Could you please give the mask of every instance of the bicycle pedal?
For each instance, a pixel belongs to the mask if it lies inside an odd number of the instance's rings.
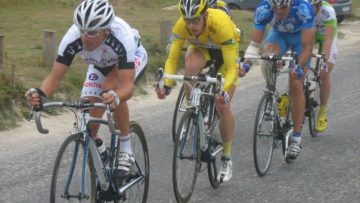
[[[222,174],[220,176],[220,180],[217,180],[221,183],[223,183],[223,180],[225,176],[226,175]]]
[[[207,148],[206,151],[202,151],[200,156],[200,160],[203,162],[207,162],[211,161],[211,154],[209,148]]]

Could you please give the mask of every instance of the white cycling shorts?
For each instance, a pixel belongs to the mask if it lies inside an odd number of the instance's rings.
[[[104,90],[101,88],[103,83],[105,80],[106,76],[105,76],[97,69],[91,64],[88,67],[88,68],[86,76],[81,93],[81,98],[86,97],[96,97],[101,99],[101,94]],[[145,49],[141,46],[139,46],[135,54],[135,62],[134,60],[135,68],[135,81],[139,80],[142,76],[145,70],[145,69],[147,62],[147,54]]]
[[[333,64],[335,64],[338,50],[337,49],[337,39],[338,39],[337,35],[333,38],[332,43],[330,49],[330,51],[328,61],[329,62]]]

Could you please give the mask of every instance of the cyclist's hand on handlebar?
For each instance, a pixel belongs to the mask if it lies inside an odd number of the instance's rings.
[[[243,63],[245,64],[242,64],[242,67],[239,63],[238,73],[237,71],[238,77],[243,77],[247,74],[245,73],[248,73],[251,67],[251,65],[247,63]]]
[[[301,66],[297,65],[290,71],[291,78],[292,77],[296,77],[298,79],[303,79],[303,70]]]
[[[25,94],[25,96],[29,105],[33,107],[35,111],[41,111],[43,106],[43,98],[47,96],[46,95],[41,89],[37,88],[30,88]]]
[[[107,91],[106,91],[102,93],[103,101],[104,104],[108,104],[109,105],[111,110],[115,109],[120,103],[120,99],[118,95],[115,91],[111,90]]]
[[[323,65],[322,70],[326,72],[328,72],[328,62],[327,62],[323,63]]]
[[[172,88],[168,86],[164,85],[164,88],[160,88],[157,86],[155,90],[157,95],[158,99],[165,99],[167,95],[169,95],[171,92]]]
[[[228,93],[222,90],[217,90],[217,95],[216,93],[217,97],[216,95],[216,100],[219,100],[220,99],[222,104],[226,104],[229,103],[230,99],[230,97]]]

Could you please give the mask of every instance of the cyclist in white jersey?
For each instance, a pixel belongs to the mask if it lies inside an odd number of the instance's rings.
[[[40,110],[42,106],[40,96],[49,96],[53,94],[69,68],[76,54],[79,53],[84,61],[89,65],[85,81],[81,93],[81,98],[88,98],[90,102],[102,102],[109,105],[114,111],[114,118],[117,128],[121,131],[120,142],[119,169],[125,173],[128,172],[133,160],[129,131],[129,111],[127,102],[133,95],[135,81],[139,79],[144,72],[147,61],[147,54],[140,42],[140,38],[138,32],[130,27],[125,21],[120,18],[115,16],[113,8],[107,0],[85,0],[75,10],[73,19],[74,23],[67,32],[63,38],[60,44],[56,61],[53,66],[51,72],[44,80],[40,88],[33,88],[26,92],[27,99],[31,105]],[[100,109],[93,109],[89,111],[92,117],[101,117],[105,111]],[[96,140],[101,139],[96,135],[99,125],[92,125],[91,130]]]
[[[325,1],[317,0],[308,0],[313,6],[314,12],[316,13],[315,22],[316,29],[315,38],[315,42],[322,44],[322,51],[325,55],[326,61],[326,69],[321,72],[320,101],[320,109],[316,125],[316,130],[323,133],[327,128],[327,105],[331,90],[330,74],[334,67],[336,59],[337,51],[337,23],[336,14],[334,9],[331,4]]]

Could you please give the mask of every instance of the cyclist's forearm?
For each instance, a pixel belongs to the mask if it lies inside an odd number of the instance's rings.
[[[308,30],[304,30],[303,29],[301,38],[302,40],[302,46],[303,50],[302,50],[298,59],[298,65],[301,65],[299,66],[304,67],[307,62],[310,58],[312,54],[313,45],[314,29],[306,29]]]
[[[306,45],[308,46],[303,46],[303,49],[298,59],[298,65],[301,65],[299,66],[304,67],[307,62],[310,58],[312,54],[312,45]]]
[[[51,72],[44,80],[41,85],[40,89],[48,96],[52,95],[56,90],[58,87],[61,80],[62,80],[68,69],[68,66],[55,62],[55,64],[54,64]]]
[[[325,58],[328,59],[329,57],[332,41],[333,33],[333,27],[326,27],[326,29],[323,45],[323,53],[325,54]]]
[[[261,44],[262,41],[264,37],[264,30],[260,30],[254,29],[252,33],[252,37],[251,39],[252,41],[257,43],[260,44]]]

